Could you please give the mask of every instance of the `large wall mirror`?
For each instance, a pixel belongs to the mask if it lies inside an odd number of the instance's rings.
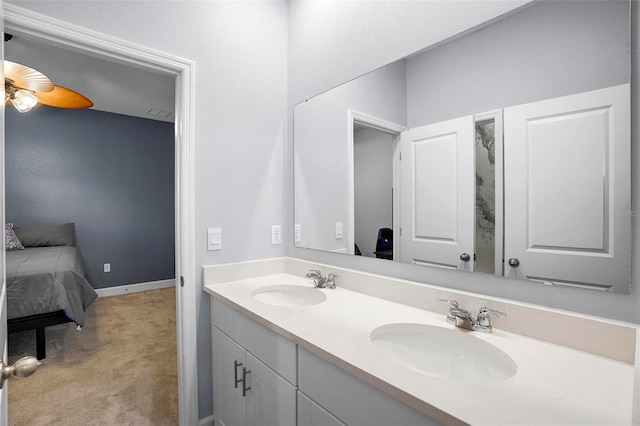
[[[400,262],[531,280],[541,284],[570,286],[622,293],[629,293],[631,212],[630,193],[630,1],[570,1],[539,1],[463,35],[390,64],[307,100],[294,108],[295,247],[379,258],[380,262]]]

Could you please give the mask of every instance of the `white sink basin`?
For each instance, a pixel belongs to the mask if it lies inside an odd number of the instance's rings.
[[[422,324],[391,324],[375,328],[370,335],[371,340],[378,350],[396,362],[419,372],[433,377],[469,383],[492,382],[505,380],[515,375],[517,367],[512,358],[500,349],[466,331]]]
[[[305,287],[293,285],[274,285],[259,288],[253,291],[252,295],[257,300],[263,303],[278,306],[284,306],[291,307],[316,305],[326,300],[326,294],[319,290],[314,288]]]

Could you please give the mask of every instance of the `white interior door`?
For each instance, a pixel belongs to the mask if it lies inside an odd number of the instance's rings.
[[[472,115],[456,119],[411,129],[401,135],[401,227],[400,240],[402,261],[451,269],[473,270],[475,201],[474,132],[474,119]]]
[[[507,108],[504,112],[505,200],[505,275],[567,285],[594,285],[604,289],[614,286],[628,291],[630,264],[630,103],[629,84]],[[509,259],[518,259],[518,267],[509,265]]]

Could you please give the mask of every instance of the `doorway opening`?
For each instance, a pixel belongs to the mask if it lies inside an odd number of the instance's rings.
[[[400,152],[399,147],[400,135],[406,128],[397,124],[349,109],[348,119],[349,183],[349,216],[347,244],[350,254],[393,260],[398,255],[393,243],[393,229],[399,229],[399,221],[396,213],[398,208],[399,168]]]
[[[175,78],[175,278],[176,300],[176,327],[178,355],[178,400],[180,424],[198,424],[197,363],[197,329],[196,306],[197,296],[194,245],[194,178],[193,174],[194,154],[194,109],[195,101],[194,62],[160,52],[42,15],[10,4],[3,5],[5,31],[61,48],[83,52],[88,55],[158,73],[162,73]],[[1,326],[6,328],[6,323]]]

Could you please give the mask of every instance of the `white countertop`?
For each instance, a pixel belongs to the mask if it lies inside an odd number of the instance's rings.
[[[381,325],[396,323],[417,323],[452,328],[442,315],[341,288],[320,290],[328,296],[321,304],[302,307],[281,307],[261,303],[252,297],[253,290],[266,285],[297,285],[312,287],[311,280],[285,273],[223,283],[205,285],[205,292],[231,305],[273,330],[358,377],[427,414],[438,418],[478,425],[629,425],[632,421],[634,367],[624,363],[494,329],[493,333],[472,332],[476,337],[494,345],[509,355],[518,365],[517,373],[508,380],[483,384],[467,384],[422,374],[391,360],[379,352],[370,339],[371,331]]]

